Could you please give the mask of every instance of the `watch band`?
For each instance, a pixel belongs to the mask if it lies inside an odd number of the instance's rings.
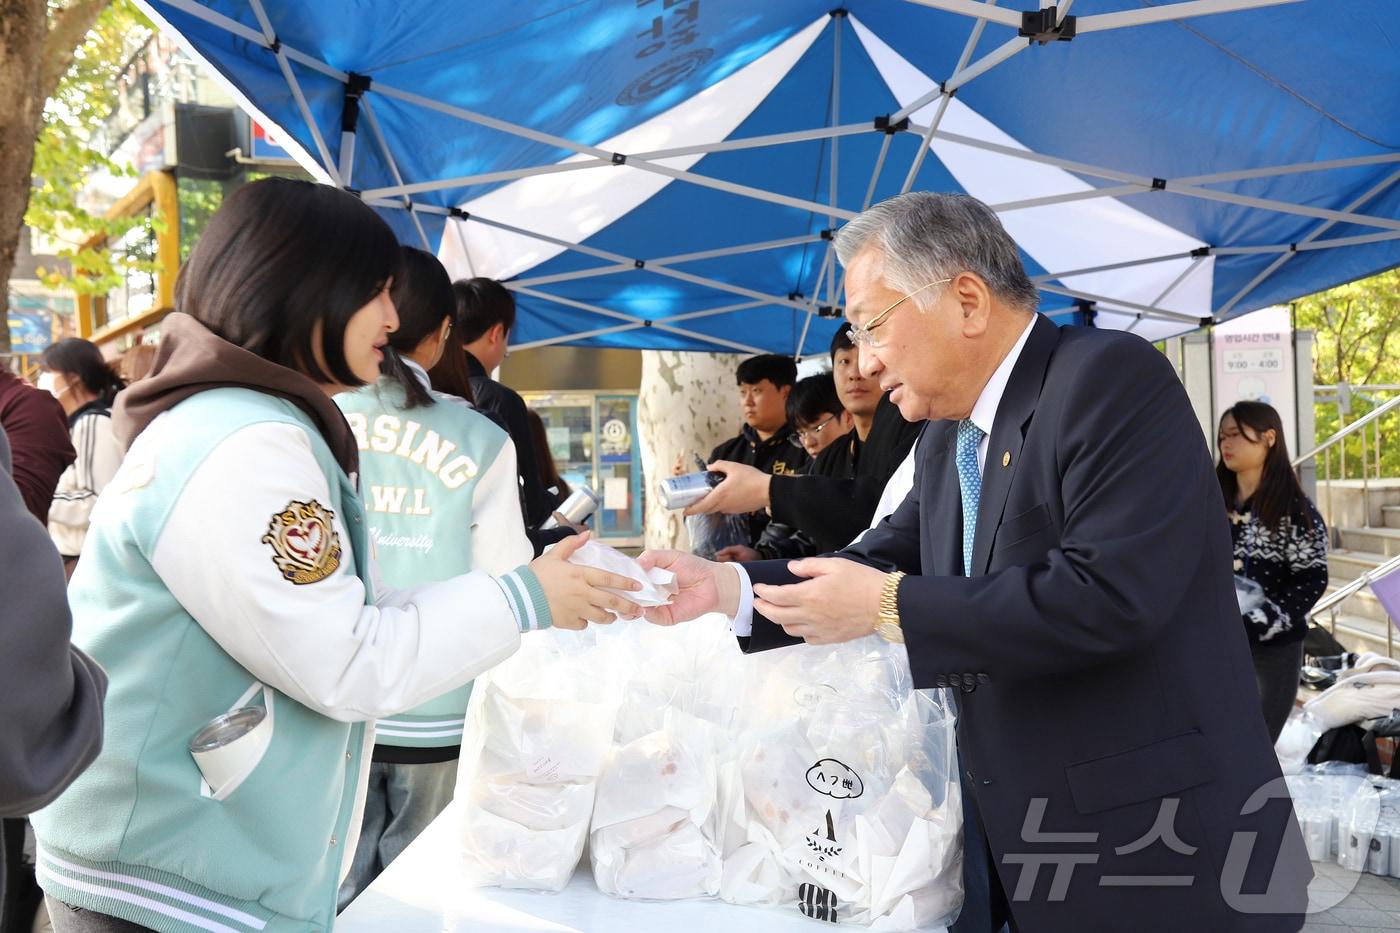
[[[877,621],[874,632],[889,643],[904,643],[904,637],[898,607],[898,589],[906,573],[900,571],[896,571],[886,575],[881,592]]]

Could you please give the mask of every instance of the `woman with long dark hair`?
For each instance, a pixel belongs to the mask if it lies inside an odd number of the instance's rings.
[[[68,338],[51,345],[42,353],[39,386],[55,396],[67,415],[71,438],[77,457],[60,477],[49,512],[48,523],[49,532],[70,573],[82,549],[92,509],[99,495],[117,471],[121,461],[121,450],[113,433],[110,414],[117,394],[126,385],[95,344],[80,338]]]
[[[1296,699],[1309,611],[1326,590],[1328,533],[1322,517],[1304,492],[1291,465],[1280,415],[1270,404],[1243,400],[1225,411],[1219,423],[1218,440],[1221,456],[1216,470],[1231,524],[1235,573],[1262,588],[1262,597],[1241,599],[1242,618],[1250,643],[1265,721],[1272,741],[1277,741]]]
[[[435,255],[405,246],[390,294],[399,317],[377,383],[335,397],[358,440],[369,526],[385,581],[396,588],[419,586],[476,570],[499,575],[530,560],[532,553],[520,508],[514,446],[505,432],[461,398],[432,390],[428,373],[450,348],[462,352],[453,334],[456,305],[450,278]],[[343,909],[450,803],[454,787],[464,719],[471,688],[469,683],[407,711],[379,719],[359,845],[339,898]],[[451,463],[470,464],[452,472]]]
[[[636,607],[601,587],[634,588],[626,578],[567,563],[571,544],[502,574],[473,571],[405,590],[380,587],[372,557],[369,515],[359,494],[359,442],[332,396],[378,380],[385,347],[399,323],[389,290],[400,265],[399,247],[387,223],[350,193],[307,182],[272,177],[238,188],[212,217],[176,283],[176,311],[165,318],[154,372],[118,397],[113,425],[128,453],[96,512],[70,590],[74,641],[109,673],[103,752],[54,804],[34,815],[40,879],[57,933],[124,930],[331,930],[341,875],[355,849],[373,742],[371,723],[456,689],[516,651],[524,632],[552,624],[575,629]],[[441,485],[468,480],[475,465],[438,445],[423,452]],[[393,424],[372,430],[369,446],[382,449]]]

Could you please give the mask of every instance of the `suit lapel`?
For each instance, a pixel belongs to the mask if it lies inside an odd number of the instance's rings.
[[[1059,339],[1059,328],[1045,317],[1037,315],[1037,319],[1013,369],[999,405],[989,440],[983,472],[972,566],[973,576],[985,574],[989,565],[996,531],[1000,523],[1011,484],[1020,461],[1025,429],[1037,405],[1050,356]]]

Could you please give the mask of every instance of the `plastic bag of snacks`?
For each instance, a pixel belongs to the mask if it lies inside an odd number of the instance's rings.
[[[777,905],[819,920],[898,929],[927,929],[952,922],[961,906],[961,805],[951,704],[941,692],[914,692],[904,649],[874,638],[832,647],[801,646],[750,656],[749,685],[736,757],[721,777],[724,864],[720,896],[733,903]]]
[[[617,705],[612,679],[599,669],[593,629],[577,632],[552,629],[524,638],[517,654],[476,680],[468,711],[454,799],[462,802],[462,839],[473,882],[556,891],[566,886],[582,854],[592,812],[597,780],[611,745]]]

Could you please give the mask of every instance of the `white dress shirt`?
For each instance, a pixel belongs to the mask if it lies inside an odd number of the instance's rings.
[[[985,385],[968,418],[984,433],[977,449],[979,472],[984,466],[992,427],[1010,376],[1039,315],[1033,314],[1024,330]],[[739,576],[740,594],[738,609],[732,623],[732,631],[739,636],[750,636],[752,631],[753,597],[752,583],[741,564],[732,564]],[[912,490],[914,449],[905,461],[888,482],[885,494],[880,501],[883,508],[889,500],[896,506],[903,501],[903,495],[896,499],[891,494],[891,486],[907,483],[905,495]],[[889,513],[878,507],[870,528],[880,523]]]

